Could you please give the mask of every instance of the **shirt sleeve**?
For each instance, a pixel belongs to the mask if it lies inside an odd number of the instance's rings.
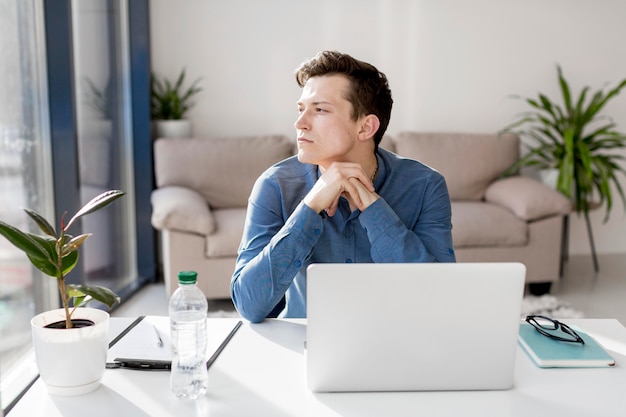
[[[241,315],[252,322],[261,322],[282,298],[300,269],[305,263],[323,231],[324,219],[303,203],[299,203],[294,211],[285,221],[282,214],[282,201],[280,192],[269,183],[261,181],[255,187],[249,201],[246,221],[235,270],[231,284],[231,295],[235,306]]]
[[[374,262],[379,263],[422,262],[455,262],[455,257],[452,238],[451,209],[450,199],[444,179],[440,176],[437,181],[432,181],[426,189],[421,207],[412,209],[419,213],[416,221],[410,226],[406,225],[384,199],[380,198],[366,209],[359,217],[361,224],[366,230],[371,246],[371,255]]]

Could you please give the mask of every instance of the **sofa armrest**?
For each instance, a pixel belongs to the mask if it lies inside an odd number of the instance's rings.
[[[153,209],[151,220],[153,227],[160,230],[174,230],[193,233],[203,235],[208,235],[215,231],[216,226],[214,217],[205,199],[197,192],[189,188],[177,186],[169,186],[155,189],[151,195],[151,201]]]
[[[532,178],[520,176],[514,176],[497,180],[488,186],[485,196],[485,200],[502,206],[510,210],[518,217],[526,221],[530,221],[555,215],[565,215],[571,212],[572,204],[563,194]]]

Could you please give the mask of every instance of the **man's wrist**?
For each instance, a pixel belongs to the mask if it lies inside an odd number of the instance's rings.
[[[303,203],[312,210],[321,215],[322,212],[324,212],[324,209],[315,207],[310,198],[308,198],[308,196],[304,198]]]
[[[374,192],[375,193],[369,193],[366,198],[363,199],[362,202],[364,209],[365,210],[366,209],[378,200],[380,197],[378,194]]]

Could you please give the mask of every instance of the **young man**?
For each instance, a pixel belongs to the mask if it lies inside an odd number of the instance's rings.
[[[386,76],[371,65],[335,51],[325,51],[300,66],[296,71],[296,79],[303,91],[297,105],[299,115],[296,122],[298,154],[271,167],[257,180],[249,200],[246,222],[231,286],[231,295],[239,314],[253,322],[262,321],[285,296],[286,305],[280,317],[306,317],[306,267],[312,263],[330,263],[370,262],[383,263],[418,262],[455,262],[452,240],[450,199],[444,179],[439,173],[416,161],[402,158],[378,147],[389,122],[393,102]]]

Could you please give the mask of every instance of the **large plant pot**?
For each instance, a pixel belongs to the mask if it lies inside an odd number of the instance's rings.
[[[191,138],[191,121],[182,119],[184,120],[158,120],[154,121],[155,139],[162,138]]]
[[[69,396],[81,395],[93,391],[98,388],[105,368],[108,345],[109,314],[101,310],[89,308],[78,308],[71,317],[74,319],[85,319],[95,322],[92,326],[68,329],[60,329],[48,328],[44,326],[66,319],[64,309],[51,310],[35,316],[31,321],[32,336],[36,359],[40,375],[50,394],[54,395]]]
[[[540,181],[551,188],[557,190],[557,185],[559,174],[559,169],[540,169],[538,173]]]

